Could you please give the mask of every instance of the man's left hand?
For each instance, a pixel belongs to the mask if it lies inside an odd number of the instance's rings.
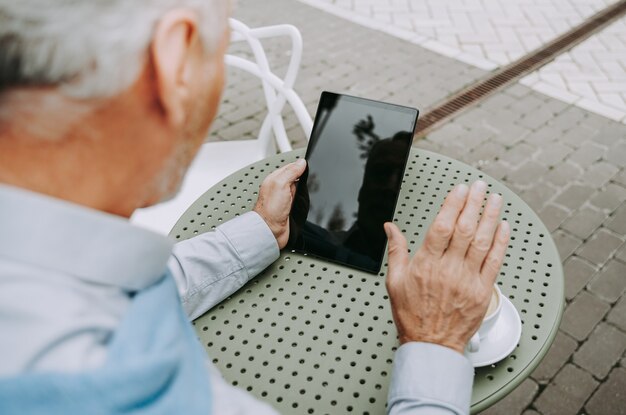
[[[261,184],[258,199],[253,210],[259,214],[265,221],[275,237],[280,249],[285,247],[289,238],[289,215],[293,200],[296,188],[295,183],[305,170],[306,166],[306,161],[302,159],[284,166],[268,175]]]

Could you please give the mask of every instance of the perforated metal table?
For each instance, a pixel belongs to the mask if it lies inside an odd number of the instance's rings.
[[[386,263],[377,276],[299,254],[285,251],[276,262],[232,296],[194,322],[198,334],[209,355],[227,380],[266,401],[284,414],[384,414],[394,352],[398,344],[385,287]],[[496,364],[476,370],[472,399],[472,412],[483,410],[502,398],[526,378],[542,359],[555,337],[564,305],[564,281],[559,255],[550,234],[535,213],[517,196],[503,185],[477,170],[452,159],[422,150],[412,148],[394,220],[407,237],[411,251],[417,248],[447,193],[457,183],[484,179],[492,191],[502,193],[505,204],[502,215],[512,226],[511,241],[498,282],[503,293],[513,302],[523,321],[522,337],[515,351],[506,359]],[[173,228],[171,234],[179,241],[210,230],[222,223],[253,208],[261,180],[273,170],[304,155],[302,149],[274,156],[243,169],[214,186],[192,205]]]

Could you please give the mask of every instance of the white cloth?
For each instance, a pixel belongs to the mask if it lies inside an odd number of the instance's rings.
[[[128,306],[133,293],[154,283],[167,263],[176,280],[184,308],[191,318],[197,317],[235,291],[279,257],[278,245],[265,222],[254,212],[247,213],[218,227],[215,232],[209,232],[175,245],[167,238],[133,226],[121,218],[23,190],[0,185],[0,377],[26,371],[77,371],[99,366],[105,359],[109,340]],[[474,369],[465,357],[445,347],[423,343],[408,343],[399,348],[396,355],[389,393],[388,414],[409,414],[468,413]],[[217,370],[208,362],[214,400],[213,414],[275,414],[274,409],[224,381]]]

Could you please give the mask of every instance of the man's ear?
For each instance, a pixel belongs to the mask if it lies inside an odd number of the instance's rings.
[[[156,93],[169,125],[177,127],[182,125],[186,119],[186,111],[191,94],[191,73],[194,61],[198,58],[193,54],[198,52],[197,44],[198,40],[197,17],[190,10],[171,10],[163,16],[157,24],[150,50],[151,61],[154,66]]]

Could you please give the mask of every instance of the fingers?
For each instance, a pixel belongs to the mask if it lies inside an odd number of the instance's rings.
[[[508,245],[510,234],[510,228],[508,222],[502,220],[496,230],[493,243],[482,266],[481,272],[481,276],[487,284],[492,285],[495,281],[503,262],[506,250]]]
[[[473,183],[470,189],[468,198],[464,207],[457,220],[452,238],[448,248],[448,252],[455,255],[465,256],[468,248],[475,236],[481,209],[485,196],[487,186],[485,182],[479,180]]]
[[[475,234],[467,252],[466,258],[469,264],[476,269],[480,269],[485,259],[493,244],[494,235],[499,224],[499,218],[502,201],[502,197],[498,194],[491,194],[483,211],[478,228]]]
[[[406,239],[396,225],[388,222],[383,225],[388,238],[388,283],[407,274],[409,261],[408,247]]]
[[[460,184],[455,187],[448,195],[445,200],[440,211],[426,234],[423,247],[434,255],[441,256],[447,248],[453,233],[458,217],[464,206],[469,192],[468,187],[464,184]]]

